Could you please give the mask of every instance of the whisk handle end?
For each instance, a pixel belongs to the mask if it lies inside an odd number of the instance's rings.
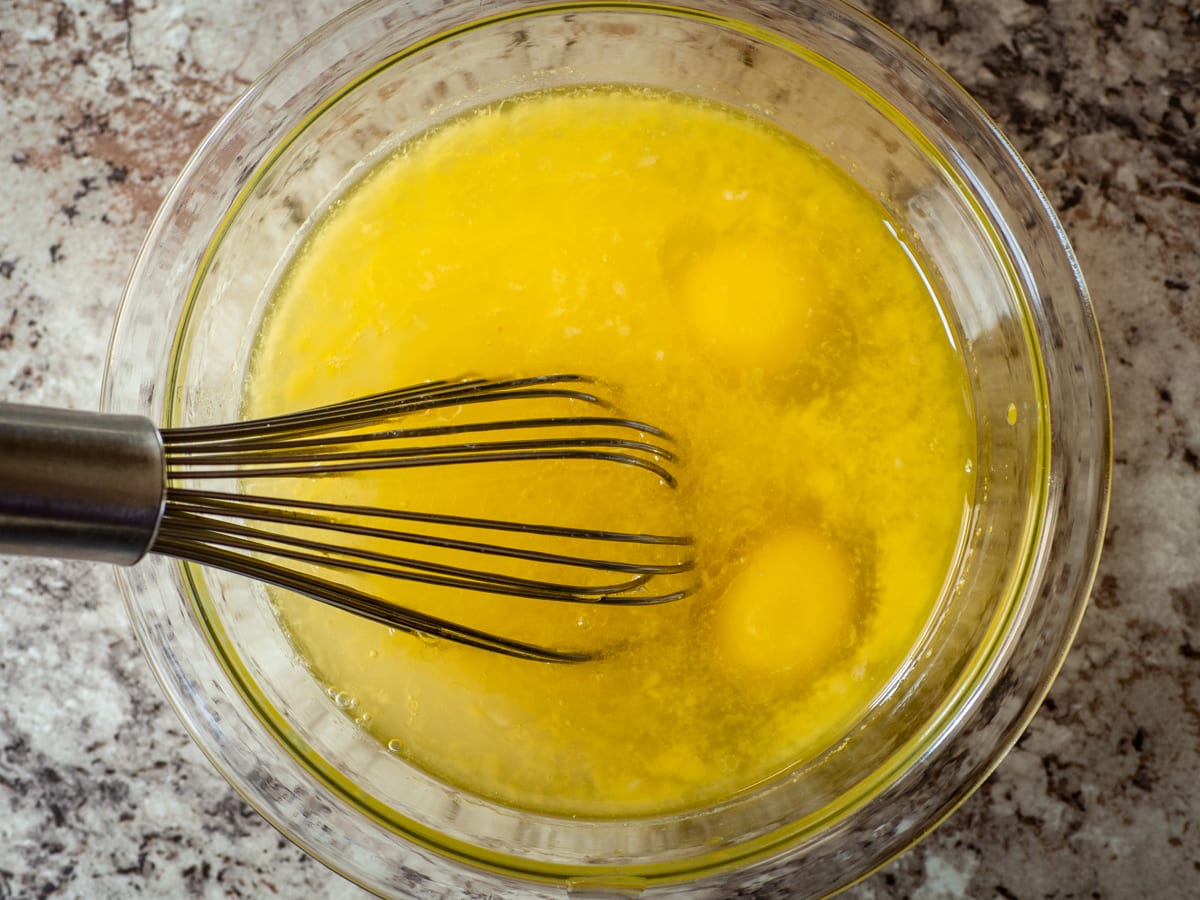
[[[163,452],[160,436],[154,424],[146,418],[0,403],[0,554],[38,556],[105,561],[123,565],[135,564],[150,547],[162,516],[165,488]]]

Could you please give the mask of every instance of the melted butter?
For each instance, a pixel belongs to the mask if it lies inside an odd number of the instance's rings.
[[[493,471],[483,466],[318,481],[302,487],[307,497],[537,520],[569,517],[648,529],[687,530],[696,537],[702,589],[684,601],[659,607],[615,609],[459,594],[392,582],[367,585],[439,615],[518,638],[602,654],[593,662],[564,666],[523,662],[391,631],[290,594],[277,595],[278,615],[317,678],[354,703],[354,716],[389,750],[470,791],[519,806],[568,815],[650,814],[708,803],[747,788],[823,750],[857,720],[902,664],[938,601],[969,497],[973,433],[962,365],[925,282],[879,205],[814,150],[762,122],[714,106],[649,92],[616,89],[539,94],[467,114],[414,142],[375,169],[315,229],[283,280],[264,326],[245,401],[250,415],[301,408],[441,377],[584,372],[619,386],[622,408],[675,434],[685,459],[679,491],[666,492],[650,477],[550,463]]]

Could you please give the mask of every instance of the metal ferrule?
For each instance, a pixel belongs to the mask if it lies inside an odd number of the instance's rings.
[[[30,555],[105,561],[128,566],[138,561],[151,546],[162,518],[165,493],[164,459],[161,438],[153,422],[141,416],[112,415],[0,403],[0,554]]]

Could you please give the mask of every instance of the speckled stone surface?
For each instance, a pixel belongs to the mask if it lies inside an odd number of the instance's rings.
[[[927,841],[846,894],[859,900],[902,898],[1182,898],[1200,896],[1200,347],[1200,9],[1184,0],[1048,2],[1043,0],[875,0],[869,7],[958,77],[1013,138],[1060,213],[1091,285],[1109,359],[1116,433],[1114,488],[1106,549],[1092,603],[1066,667],[1032,726],[990,780]],[[0,399],[87,408],[96,406],[106,342],[125,276],[158,202],[193,146],[233,98],[285,48],[346,5],[333,0],[291,3],[256,0],[0,0]],[[360,897],[364,894],[294,848],[237,798],[191,743],[161,696],[131,634],[112,575],[106,567],[0,560],[0,900],[19,897]]]

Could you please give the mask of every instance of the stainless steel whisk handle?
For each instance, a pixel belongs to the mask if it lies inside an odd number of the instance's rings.
[[[43,556],[111,562],[128,566],[138,561],[150,548],[163,514],[165,498],[165,472],[162,440],[153,421],[140,416],[114,415],[0,403],[0,554]]]

